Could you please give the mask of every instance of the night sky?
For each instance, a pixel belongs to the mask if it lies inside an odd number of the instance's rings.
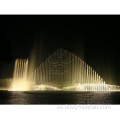
[[[12,77],[13,74],[14,62],[16,58],[26,58],[30,59],[31,54],[34,49],[36,56],[36,66],[42,62],[51,54],[60,47],[69,51],[75,54],[80,57],[98,73],[107,83],[120,85],[120,42],[119,44],[120,36],[120,16],[111,15],[111,16],[106,15],[102,16],[103,15],[96,16],[88,15],[69,15],[71,16],[66,15],[62,16],[60,15],[56,15],[52,16],[52,15],[45,16],[40,15],[36,16],[35,15],[31,16],[26,15],[22,16],[14,16],[10,15],[8,16],[4,15],[3,17],[1,14],[0,19],[0,78],[7,78]]]

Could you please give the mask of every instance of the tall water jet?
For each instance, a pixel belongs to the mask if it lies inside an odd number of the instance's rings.
[[[13,75],[13,79],[12,86],[11,85],[10,90],[16,91],[20,91],[29,90],[31,86],[31,81],[29,81],[28,76],[28,59],[16,59],[15,62],[14,71]]]

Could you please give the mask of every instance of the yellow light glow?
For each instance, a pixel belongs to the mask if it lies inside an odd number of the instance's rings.
[[[16,80],[16,82],[13,82],[13,83],[9,89],[9,91],[22,91],[31,90],[32,88],[31,89],[32,83],[28,82],[29,81],[22,79],[18,79],[20,80]]]

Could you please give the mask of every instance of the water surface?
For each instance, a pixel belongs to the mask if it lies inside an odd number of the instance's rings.
[[[17,91],[0,91],[0,104],[120,104],[120,92],[76,92],[70,91],[72,92],[66,91],[28,91],[21,91],[23,92]]]

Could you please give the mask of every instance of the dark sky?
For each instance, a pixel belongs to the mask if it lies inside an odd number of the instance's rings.
[[[47,16],[46,15],[30,16],[26,15],[22,16],[14,16],[10,15],[8,16],[4,15],[3,17],[1,14],[0,19],[0,78],[7,78],[12,77],[14,65],[15,58],[30,58],[31,53],[33,49],[36,49],[36,63],[39,64],[47,58],[51,54],[60,47],[74,53],[75,54],[83,59],[87,63],[96,70],[99,74],[107,83],[120,85],[120,42],[119,44],[120,36],[120,16],[111,15],[111,16],[106,15],[102,16],[102,15],[97,16],[87,15],[89,16],[83,15],[75,15],[67,16],[69,15],[60,16],[62,15],[56,16],[51,15]]]

